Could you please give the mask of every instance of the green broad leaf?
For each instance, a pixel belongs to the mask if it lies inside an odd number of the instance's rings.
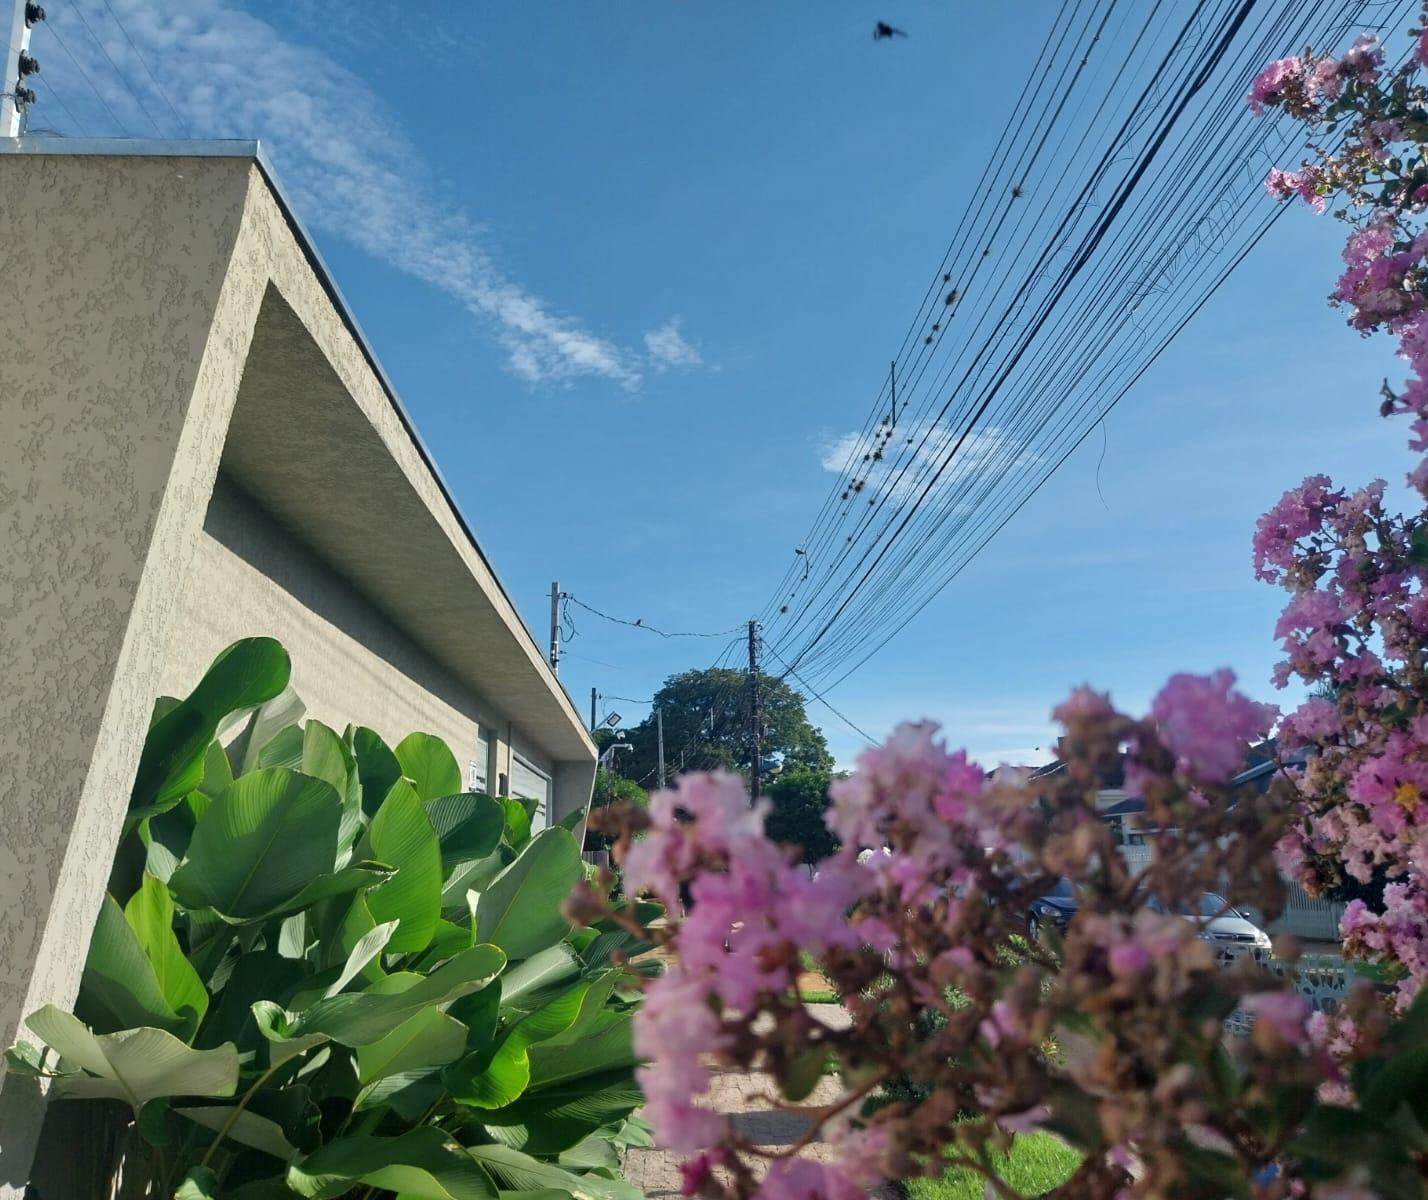
[[[425,971],[473,944],[473,931],[469,926],[461,925],[443,919],[439,920],[432,939],[417,968],[420,971]]]
[[[782,1090],[786,1099],[795,1103],[806,1099],[822,1078],[829,1053],[826,1044],[816,1043],[798,1052],[789,1064],[781,1083]]]
[[[305,959],[311,935],[306,911],[299,911],[281,920],[278,939],[278,952],[281,956],[294,959]]]
[[[282,1127],[276,1122],[247,1110],[235,1112],[236,1106],[215,1106],[211,1107],[182,1107],[172,1111],[213,1132],[223,1129],[225,1139],[252,1147],[287,1162],[296,1152],[296,1148],[290,1144]]]
[[[343,801],[343,814],[338,839],[339,851],[352,846],[360,834],[364,820],[361,805],[361,791],[355,758],[345,742],[335,731],[318,721],[308,720],[304,726],[300,769],[303,774],[324,780],[332,785]]]
[[[608,965],[615,954],[619,953],[628,959],[643,953],[653,948],[653,942],[637,938],[627,930],[603,931],[581,952],[588,968],[600,968]]]
[[[460,793],[462,785],[461,772],[455,757],[442,739],[427,733],[413,732],[403,739],[395,749],[395,756],[405,777],[411,781],[420,800],[424,802]]]
[[[3,1053],[7,1073],[32,1077],[37,1077],[44,1074],[44,1052],[33,1044],[20,1039]]]
[[[303,751],[304,735],[302,727],[297,724],[291,724],[281,729],[260,748],[256,767],[264,769],[281,767],[295,772],[300,772],[303,764]]]
[[[452,958],[425,977],[406,974],[389,976],[364,992],[335,995],[319,1001],[300,1013],[287,1012],[273,1004],[261,1002],[252,1009],[261,1031],[273,1043],[275,1056],[282,1045],[302,1042],[302,1050],[327,1040],[356,1048],[377,1042],[425,1007],[445,1005],[459,997],[481,989],[500,973],[505,960],[498,948],[481,944]]]
[[[230,920],[249,920],[276,913],[332,869],[341,814],[341,799],[329,783],[280,768],[257,770],[241,777],[198,819],[187,859],[169,881],[176,899],[187,908],[211,908]]]
[[[553,1164],[542,1162],[521,1151],[502,1145],[483,1145],[467,1147],[467,1153],[500,1184],[509,1189],[522,1192],[554,1190],[567,1193],[579,1200],[642,1200],[642,1193],[631,1184],[591,1175],[579,1175]]]
[[[87,956],[76,1007],[84,1021],[105,1034],[145,1026],[157,1027],[186,1041],[191,1038],[198,1024],[198,1014],[192,1010],[182,1016],[171,1007],[142,943],[111,896],[104,897]]]
[[[483,892],[491,883],[515,858],[515,852],[502,843],[494,852],[482,859],[458,862],[449,871],[443,885],[441,902],[443,911],[464,910],[467,906],[467,894],[471,891]]]
[[[326,1044],[332,1040],[327,1033],[320,1031],[298,1032],[294,1015],[273,1001],[260,1000],[253,1003],[251,1010],[253,1019],[259,1031],[269,1044],[269,1066],[274,1069],[316,1047]]]
[[[337,1139],[292,1164],[287,1171],[287,1185],[297,1195],[318,1200],[342,1196],[359,1184],[390,1191],[413,1200],[498,1200],[491,1178],[462,1146],[437,1129],[426,1126],[392,1138],[357,1135]]]
[[[468,1030],[465,1025],[433,1006],[419,1011],[379,1041],[357,1049],[358,1078],[364,1085],[388,1076],[428,1070],[455,1062],[465,1051]]]
[[[174,907],[167,885],[147,873],[139,889],[125,907],[124,916],[150,963],[162,993],[170,1008],[184,1021],[184,1040],[191,1040],[208,1008],[209,996],[193,966],[185,956],[173,929]]]
[[[259,705],[282,692],[288,682],[291,670],[288,655],[279,643],[269,638],[249,638],[231,644],[215,660],[191,694],[160,717],[148,731],[131,795],[131,811],[172,803],[197,787],[203,780],[205,754],[221,723],[232,712]]]
[[[161,1096],[227,1097],[233,1095],[237,1085],[239,1067],[236,1049],[230,1043],[211,1050],[194,1050],[160,1028],[138,1028],[97,1036],[77,1018],[49,1004],[27,1018],[25,1023],[54,1050],[87,1073],[83,1076],[69,1076],[56,1082],[56,1089],[64,1096],[79,1098],[104,1098],[126,1100],[137,1115],[145,1103]]]
[[[232,784],[234,777],[228,756],[220,741],[216,740],[211,742],[204,756],[202,781],[196,790],[200,803],[195,809],[197,815],[224,792]],[[191,803],[194,793],[190,793]]]
[[[631,1013],[605,1010],[578,1047],[539,1044],[532,1047],[530,1053],[532,1070],[531,1089],[540,1089],[585,1076],[636,1066],[640,1061],[633,1050]]]
[[[578,1045],[595,1025],[621,980],[620,972],[612,970],[589,979],[576,1017],[569,1027],[548,1039],[551,1046]]]
[[[375,925],[357,940],[350,951],[339,976],[325,989],[324,998],[332,997],[343,991],[351,981],[359,976],[381,953],[389,943],[399,923],[395,921],[390,921]]]
[[[376,922],[395,920],[401,922],[388,947],[392,953],[415,953],[425,948],[435,931],[441,908],[442,873],[440,849],[436,833],[424,810],[417,791],[406,780],[399,780],[391,789],[374,817],[358,850],[358,856],[373,857],[396,868],[395,876],[367,895],[368,906]]]
[[[551,990],[579,976],[581,969],[580,959],[568,945],[557,943],[509,967],[502,977],[502,999],[503,1007],[530,1011],[537,1007]]]
[[[224,1042],[232,1042],[243,1052],[254,1050],[264,1043],[253,1018],[252,1006],[262,999],[285,1005],[307,977],[308,968],[305,963],[283,957],[271,949],[247,953],[238,957],[195,1041],[200,1048],[212,1048]]]
[[[446,1009],[449,1015],[461,1021],[468,1029],[466,1051],[475,1051],[484,1049],[494,1044],[499,1026],[503,977],[498,977],[484,988],[453,1001]]]
[[[448,875],[461,863],[482,860],[494,853],[502,835],[505,817],[503,807],[490,796],[477,793],[461,793],[442,797],[426,802],[424,808],[440,842],[443,871]]]
[[[571,926],[562,909],[573,887],[583,876],[579,847],[567,831],[551,827],[534,838],[519,855],[482,893],[476,928],[476,941],[500,946],[512,960],[522,960],[561,941],[570,932]]]
[[[1360,1111],[1371,1117],[1386,1119],[1401,1105],[1406,1106],[1420,1121],[1428,1117],[1428,1047],[1420,1047],[1411,1051],[1401,1052],[1386,1060],[1375,1074],[1359,1101]]]
[[[499,1044],[469,1056],[443,1073],[443,1078],[453,1098],[460,1104],[481,1109],[495,1109],[509,1105],[519,1098],[529,1084],[530,1070],[527,1048],[519,1038],[508,1034]]]
[[[521,1125],[528,1127],[526,1148],[539,1153],[556,1153],[611,1122],[626,1118],[645,1101],[629,1067],[566,1081],[540,1090],[531,1090],[506,1107],[482,1114],[482,1121],[491,1127]]]
[[[248,773],[260,767],[260,753],[282,730],[298,725],[305,712],[305,706],[290,685],[246,715],[243,728],[228,748],[231,762],[237,765],[237,776]],[[219,737],[224,737],[224,727],[220,726]]]
[[[519,799],[502,796],[499,800],[504,812],[504,838],[510,846],[519,851],[529,843],[532,832],[530,811]]]
[[[620,1164],[620,1155],[610,1138],[595,1134],[584,1139],[569,1149],[560,1152],[557,1161],[559,1166],[576,1171],[598,1169],[618,1171]]]
[[[402,769],[395,755],[377,733],[367,727],[359,727],[351,731],[349,742],[357,767],[363,813],[369,817],[374,815],[393,786],[402,776]]]
[[[338,957],[332,951],[341,951],[341,961],[346,962],[361,940],[377,927],[367,901],[367,893],[362,893],[355,898],[343,916],[335,937],[329,938],[322,948],[325,959]],[[359,972],[361,978],[369,985],[385,977],[379,955],[371,959]]]
[[[193,1166],[185,1175],[174,1194],[174,1200],[218,1200],[218,1177],[212,1169],[204,1166]]]

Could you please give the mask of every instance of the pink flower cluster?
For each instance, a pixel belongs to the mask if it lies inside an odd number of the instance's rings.
[[[1164,745],[1176,755],[1178,771],[1198,783],[1224,783],[1243,766],[1246,746],[1267,736],[1278,714],[1274,706],[1255,702],[1233,689],[1235,675],[1226,668],[1207,676],[1174,674],[1153,701],[1150,716]]]
[[[1385,889],[1383,912],[1375,913],[1360,899],[1349,903],[1340,922],[1340,931],[1348,952],[1399,963],[1407,969],[1409,975],[1398,984],[1399,1008],[1406,1008],[1428,978],[1428,890],[1424,889],[1422,872],[1417,872],[1409,881],[1389,884]]]

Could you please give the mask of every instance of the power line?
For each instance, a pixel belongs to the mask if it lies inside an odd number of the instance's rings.
[[[826,547],[792,591],[813,589],[779,640],[803,642],[789,660],[802,674],[830,672],[871,639],[878,646],[930,600],[1029,498],[1158,356],[1280,214],[1277,206],[1241,238],[1246,192],[1258,195],[1260,178],[1244,178],[1259,153],[1271,157],[1272,122],[1249,123],[1242,95],[1252,70],[1284,49],[1324,44],[1368,5],[1340,4],[1323,37],[1313,36],[1303,8],[1262,6],[1256,32],[1246,36],[1252,0],[1226,6],[1208,28],[1200,25],[1204,0],[1178,34],[1058,223],[1051,203],[1020,210],[1013,223],[1026,231],[988,296],[1007,295],[1005,311],[985,303],[976,326],[961,337],[961,351],[914,400],[923,373],[896,376],[901,404],[915,435],[890,445],[890,468],[869,504],[847,503],[800,544],[809,559]],[[1046,174],[1075,188],[1078,154],[1106,105],[1105,98],[1060,169],[1061,137]],[[1012,269],[1046,222],[1046,242],[1016,283]],[[954,387],[950,377],[987,323],[991,329]],[[832,536],[856,508],[863,512],[839,549]],[[943,344],[939,319],[931,324],[925,343]],[[940,393],[948,398],[932,420],[928,401]],[[1112,196],[1102,203],[1098,189],[1117,174]],[[1170,134],[1185,113],[1186,132],[1171,143]],[[1173,287],[1169,305],[1150,301]],[[1080,430],[1088,406],[1096,419]],[[1116,81],[1134,56],[1123,55]]]
[[[763,644],[787,669],[786,674],[799,681],[821,704],[846,725],[861,736],[871,745],[878,745],[877,741],[870,735],[836,708],[819,692],[804,680],[787,662],[782,654],[764,638]]]
[[[116,77],[123,85],[127,80],[127,74],[117,66],[100,38],[95,33],[77,0],[71,0],[72,7],[90,37],[115,73]],[[129,88],[128,94],[139,106],[157,134],[162,138],[163,130],[137,93]]]
[[[661,630],[645,623],[641,617],[633,620],[612,616],[581,601],[569,593],[561,593],[563,600],[607,621],[629,627],[644,630],[664,638],[711,638],[726,637],[742,628],[738,626],[728,630],[708,632],[673,632]]]
[[[130,133],[127,127],[114,111],[97,87],[87,71],[70,49],[66,41],[59,32],[52,18],[39,27],[52,35],[104,109],[117,126],[123,136],[128,137]]]
[[[174,119],[187,135],[192,136],[192,130],[185,118],[179,113],[162,84],[150,69],[144,57],[131,37],[123,23],[113,9],[109,0],[102,0],[103,4],[152,84],[164,102]]]

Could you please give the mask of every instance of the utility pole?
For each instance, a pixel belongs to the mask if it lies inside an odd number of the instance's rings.
[[[758,623],[751,619],[748,623],[748,664],[750,699],[751,783],[751,798],[756,801],[761,793],[762,753],[762,700],[760,691],[758,653]]]
[[[558,676],[558,672],[560,653],[560,621],[559,606],[561,593],[558,582],[553,582],[551,586],[550,645],[549,660],[552,671]]]
[[[657,723],[658,786],[660,790],[664,790],[666,783],[664,741],[662,712],[662,708],[656,707],[655,712]]]
[[[590,714],[590,733],[594,734],[597,727],[597,707],[598,693],[596,687],[591,687]]]
[[[13,12],[9,24],[3,82],[3,91],[0,95],[0,136],[18,137],[22,130],[24,110],[36,100],[35,93],[24,84],[28,75],[39,74],[40,64],[28,54],[32,27],[45,19],[44,9],[32,0],[13,0]]]

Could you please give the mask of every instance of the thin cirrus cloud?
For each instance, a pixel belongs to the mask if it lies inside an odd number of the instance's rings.
[[[1041,459],[1000,426],[992,425],[971,432],[957,445],[964,431],[926,420],[899,427],[889,440],[881,458],[874,457],[875,445],[863,443],[860,433],[851,432],[824,440],[819,461],[825,471],[837,474],[850,471],[852,480],[863,482],[862,494],[870,498],[885,499],[899,506],[920,499],[926,491],[929,499],[949,494],[965,498],[950,501],[958,507],[999,476],[1034,467]]]
[[[703,359],[699,350],[684,338],[681,330],[682,320],[678,317],[672,317],[663,324],[645,333],[644,338],[648,360],[653,368],[658,371],[683,368],[692,368],[702,365]]]
[[[508,369],[531,383],[567,383],[583,378],[604,379],[633,390],[646,370],[698,365],[699,358],[671,321],[649,333],[644,354],[603,337],[524,287],[493,257],[489,234],[458,206],[435,199],[429,171],[389,113],[390,102],[322,51],[287,40],[273,25],[222,0],[188,0],[182,5],[156,5],[147,0],[111,0],[110,7],[163,87],[157,89],[111,15],[92,2],[80,13],[59,5],[33,39],[40,48],[51,33],[36,123],[54,124],[63,111],[43,104],[51,91],[64,101],[83,132],[176,136],[182,131],[207,138],[263,138],[298,213],[317,230],[345,239],[374,258],[443,292],[473,314],[505,351]]]

